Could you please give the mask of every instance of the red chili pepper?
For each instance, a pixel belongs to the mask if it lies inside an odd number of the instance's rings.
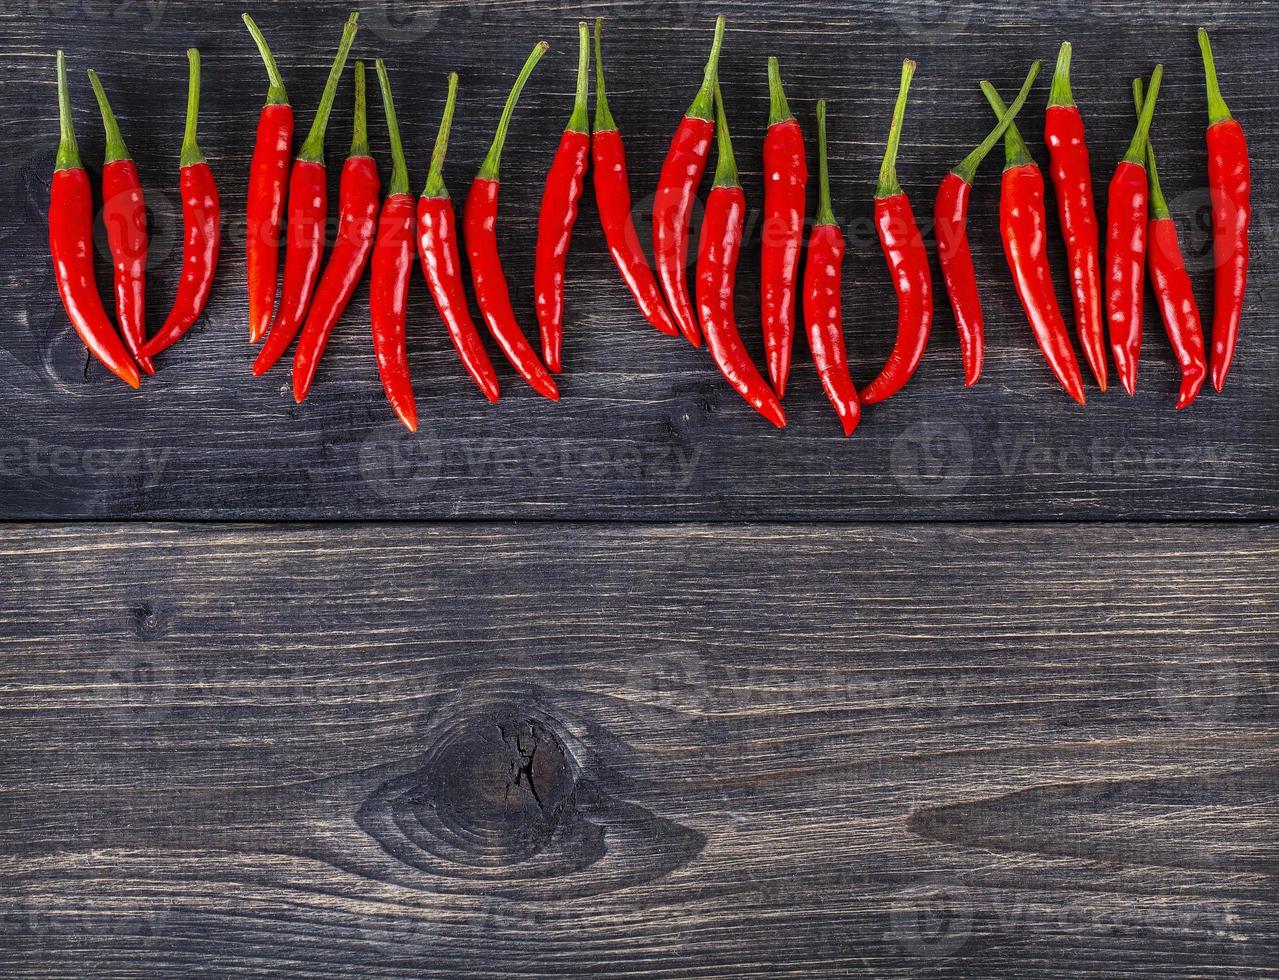
[[[1065,42],[1060,49],[1045,119],[1045,139],[1050,155],[1049,171],[1055,188],[1059,218],[1065,246],[1076,326],[1082,351],[1102,392],[1106,392],[1108,379],[1100,280],[1099,237],[1087,145],[1082,117],[1074,101],[1070,83],[1071,43]]]
[[[745,400],[778,428],[786,427],[786,417],[780,402],[751,360],[742,343],[736,322],[734,307],[736,271],[741,250],[746,207],[721,98],[717,84],[714,91],[717,135],[718,159],[714,183],[706,204],[696,265],[696,297],[701,326],[709,351],[723,375]]]
[[[146,340],[145,321],[145,278],[148,243],[146,206],[137,169],[122,138],[118,124],[97,73],[90,69],[88,75],[102,115],[106,137],[106,152],[102,175],[103,220],[113,261],[116,314],[120,333],[129,352],[146,374],[154,374],[154,367],[150,359],[140,356]]]
[[[303,324],[319,272],[327,235],[327,174],[324,151],[325,134],[337,87],[358,28],[358,13],[353,12],[348,19],[310,131],[298,153],[291,172],[288,195],[287,239],[284,275],[280,301],[266,341],[253,364],[253,373],[259,376],[269,370],[285,352]]]
[[[1055,377],[1070,396],[1081,405],[1085,403],[1083,380],[1053,285],[1047,251],[1047,217],[1042,173],[1034,161],[1016,125],[1011,124],[1005,134],[1006,163],[1002,180],[1000,210],[1000,228],[1006,257],[1019,298],[1036,339]],[[1003,101],[990,83],[983,81],[981,87],[995,113],[1002,118],[1007,113]]]
[[[817,372],[828,398],[838,414],[846,436],[851,436],[859,424],[861,411],[857,390],[849,372],[843,328],[842,307],[842,265],[845,254],[845,239],[833,213],[829,186],[825,100],[820,100],[816,106],[819,153],[819,204],[814,228],[810,235],[804,277],[804,313],[809,344]]]
[[[94,269],[93,228],[94,213],[91,183],[81,161],[74,131],[64,53],[58,50],[57,62],[60,138],[51,189],[48,215],[50,252],[59,293],[73,328],[89,350],[109,370],[136,390],[140,385],[138,370],[107,315],[97,288]]]
[[[410,431],[417,431],[418,420],[408,364],[406,342],[407,301],[413,260],[416,207],[410,188],[404,154],[388,77],[383,60],[377,58],[376,65],[387,122],[393,161],[393,171],[379,221],[373,254],[370,299],[373,345],[380,375],[387,398],[397,416]]]
[[[1221,392],[1228,375],[1236,348],[1247,287],[1249,260],[1249,228],[1251,216],[1251,185],[1249,151],[1242,127],[1232,116],[1220,92],[1210,43],[1206,30],[1200,29],[1198,35],[1205,68],[1210,124],[1207,131],[1209,184],[1213,211],[1215,273],[1215,299],[1212,338],[1212,376],[1214,387]]]
[[[593,182],[595,198],[607,244],[615,264],[646,320],[661,332],[671,336],[678,336],[679,332],[667,309],[659,287],[639,240],[631,210],[631,194],[623,140],[609,109],[606,92],[601,49],[601,31],[603,18],[597,18],[595,25],[596,108],[592,142]]]
[[[935,204],[935,233],[940,264],[958,330],[966,386],[971,387],[980,379],[984,358],[984,321],[967,230],[970,193],[978,168],[1004,134],[1024,105],[1031,87],[1041,68],[1037,60],[1032,66],[1014,103],[985,140],[948,173],[940,185]]]
[[[1150,219],[1148,227],[1148,269],[1168,337],[1182,372],[1182,382],[1176,407],[1179,411],[1191,404],[1198,395],[1207,376],[1207,363],[1201,317],[1179,244],[1176,227],[1161,189],[1153,145],[1147,140],[1146,157],[1150,188]],[[1133,83],[1134,102],[1139,116],[1144,104],[1142,80],[1136,78]]]
[[[341,172],[337,239],[317,288],[294,354],[293,387],[295,401],[300,403],[306,398],[332,331],[343,314],[367,266],[377,225],[381,185],[376,163],[371,155],[367,138],[365,80],[365,64],[358,60],[355,65],[355,96],[353,135],[350,152]]]
[[[767,365],[772,385],[779,399],[784,397],[791,364],[794,333],[797,274],[804,233],[808,174],[802,132],[788,105],[782,85],[777,58],[767,59],[770,96],[770,122],[763,145],[764,189],[764,212],[761,260],[761,313]]]
[[[265,335],[270,324],[277,297],[280,229],[284,209],[294,129],[294,117],[284,84],[269,46],[252,18],[246,12],[242,17],[258,48],[269,77],[269,87],[266,103],[260,113],[250,171],[246,212],[246,248],[250,342],[256,343]]]
[[[1149,94],[1136,132],[1125,156],[1118,166],[1109,186],[1107,234],[1107,306],[1111,347],[1120,381],[1128,395],[1135,394],[1142,338],[1148,211],[1148,177],[1144,164],[1146,144],[1162,76],[1162,66],[1157,66],[1152,77]]]
[[[471,187],[465,204],[463,220],[464,235],[478,306],[489,329],[514,367],[535,390],[549,399],[558,400],[559,394],[555,382],[527,340],[515,318],[498,248],[496,230],[500,184],[500,162],[505,139],[517,101],[528,78],[549,46],[539,41],[527,59],[508,96],[492,145]]]
[[[905,60],[886,152],[881,168],[875,200],[875,219],[883,252],[893,278],[898,300],[898,333],[894,348],[879,375],[861,393],[862,404],[876,404],[896,394],[913,376],[927,347],[934,313],[931,274],[926,250],[908,199],[900,187],[895,168],[909,88],[916,66],[915,62]]]
[[[462,363],[489,402],[497,402],[500,391],[498,379],[469,311],[463,285],[456,222],[451,199],[442,176],[456,100],[458,76],[453,72],[448,78],[448,93],[432,157],[426,186],[418,202],[418,252],[421,265],[436,306]]]
[[[687,280],[691,210],[704,173],[714,132],[714,91],[717,84],[718,63],[725,27],[725,18],[721,15],[716,21],[713,45],[705,69],[703,82],[673,137],[660,174],[653,205],[653,237],[654,263],[670,310],[681,332],[695,348],[701,345],[697,319],[690,302]]]
[[[579,60],[576,96],[573,110],[548,173],[541,204],[535,258],[535,306],[542,338],[543,358],[552,373],[560,373],[563,330],[564,283],[567,256],[589,161],[590,145],[588,106],[590,43],[588,25],[579,21]]]
[[[197,134],[201,81],[199,52],[193,48],[187,50],[190,74],[185,134],[180,157],[180,189],[183,205],[184,242],[181,276],[174,304],[164,324],[142,349],[143,357],[154,357],[180,339],[200,317],[209,298],[219,258],[221,223],[220,201],[213,175],[197,142]]]

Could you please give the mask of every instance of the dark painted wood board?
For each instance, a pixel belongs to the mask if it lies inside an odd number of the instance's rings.
[[[1075,408],[1051,381],[1011,291],[996,229],[999,162],[986,167],[974,197],[973,237],[989,322],[990,359],[980,388],[962,390],[953,323],[942,302],[930,354],[909,390],[871,414],[854,440],[841,441],[800,342],[785,434],[773,432],[727,389],[704,354],[658,336],[639,320],[605,253],[588,194],[569,267],[567,361],[563,403],[544,403],[503,368],[504,401],[491,409],[467,382],[418,281],[411,314],[411,359],[427,431],[416,440],[399,434],[379,393],[367,333],[367,290],[359,291],[304,408],[291,403],[287,366],[258,381],[248,376],[241,221],[249,149],[265,80],[234,3],[7,4],[0,11],[0,110],[8,143],[0,169],[0,240],[4,252],[0,464],[0,515],[8,517],[746,519],[973,519],[1270,518],[1277,512],[1279,419],[1273,181],[1279,126],[1274,100],[1279,9],[1273,3],[828,3],[702,2],[365,4],[357,54],[390,62],[416,186],[422,181],[448,69],[461,72],[461,103],[446,176],[459,199],[483,154],[507,85],[533,40],[544,35],[554,45],[519,109],[503,170],[502,243],[522,323],[532,331],[531,253],[542,180],[570,104],[576,19],[607,14],[606,55],[615,113],[629,140],[635,197],[642,216],[670,134],[697,84],[715,11],[731,16],[722,78],[756,226],[761,195],[759,145],[767,115],[764,57],[779,54],[792,103],[811,136],[814,100],[830,98],[836,208],[851,238],[846,274],[847,327],[857,377],[866,382],[890,349],[896,318],[889,282],[869,224],[870,199],[902,56],[919,59],[900,172],[926,221],[935,184],[992,122],[974,83],[984,75],[1011,91],[1033,57],[1051,61],[1062,38],[1076,42],[1075,92],[1086,112],[1100,194],[1132,128],[1127,79],[1162,59],[1168,70],[1156,131],[1168,194],[1183,226],[1204,310],[1211,310],[1205,243],[1204,94],[1192,27],[1205,22],[1215,31],[1226,93],[1252,139],[1257,189],[1255,272],[1238,363],[1224,396],[1206,396],[1187,414],[1173,413],[1174,367],[1152,308],[1139,398],[1090,391],[1089,407]],[[220,179],[228,217],[224,260],[208,316],[137,395],[88,365],[55,299],[42,222],[56,137],[53,51],[68,49],[82,151],[96,169],[103,143],[83,69],[101,70],[145,179],[155,226],[152,322],[167,308],[177,272],[174,188],[185,82],[184,46],[200,45],[207,71],[201,140]],[[306,127],[347,4],[262,3],[253,8],[275,46]],[[742,328],[758,357],[758,233],[753,231],[738,290]],[[341,91],[328,145],[334,180],[349,136],[349,91]],[[1040,160],[1045,79],[1023,121]],[[373,147],[386,166],[385,134],[374,104]],[[1056,239],[1051,245],[1060,289],[1065,273]]]
[[[729,977],[857,972],[877,976],[1262,975],[1279,961],[1276,909],[1276,529],[1222,526],[686,525],[104,526],[0,528],[2,846],[0,962],[6,975],[605,976]]]

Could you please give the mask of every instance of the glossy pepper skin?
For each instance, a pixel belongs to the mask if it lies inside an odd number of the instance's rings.
[[[432,157],[426,186],[418,202],[417,241],[419,260],[434,302],[462,364],[489,402],[496,402],[500,395],[500,386],[494,369],[470,314],[463,285],[456,221],[450,196],[443,180],[443,170],[456,101],[458,78],[457,73],[451,73],[448,80],[448,93]]]
[[[715,180],[706,204],[696,266],[696,297],[701,326],[709,350],[721,373],[747,402],[778,428],[785,428],[786,418],[780,402],[751,360],[742,343],[735,316],[734,292],[737,268],[741,250],[746,204],[739,178],[719,90],[716,85],[714,100],[717,118],[718,158]]]
[[[1040,63],[1035,61],[1013,105],[1000,122],[981,144],[943,178],[935,201],[934,218],[938,254],[943,276],[957,326],[966,386],[971,387],[979,381],[984,361],[984,320],[967,231],[967,220],[972,184],[981,163],[1002,137],[1024,105],[1030,89],[1040,69]]]
[[[810,234],[803,283],[803,309],[809,345],[821,384],[840,420],[845,436],[851,436],[859,424],[861,413],[860,400],[849,370],[844,336],[842,310],[842,266],[845,254],[845,239],[833,213],[829,187],[826,118],[826,101],[817,102],[819,158],[819,204],[815,226]]]
[[[110,371],[134,389],[140,386],[138,370],[107,315],[97,288],[94,270],[93,230],[94,210],[91,183],[80,159],[73,124],[64,53],[58,50],[57,61],[60,137],[51,189],[48,215],[49,243],[55,278],[61,299],[72,326],[91,353]]]
[[[184,241],[182,271],[174,304],[164,324],[143,348],[142,356],[150,358],[166,349],[187,333],[201,315],[210,295],[219,259],[221,222],[220,200],[212,173],[197,142],[197,131],[200,94],[200,59],[197,49],[188,49],[190,77],[186,129],[181,155],[180,186],[183,208]]]
[[[376,64],[392,149],[393,172],[381,213],[373,252],[370,297],[371,323],[374,351],[385,394],[397,417],[411,431],[417,431],[418,420],[408,364],[406,338],[407,302],[413,262],[417,204],[410,192],[406,165],[388,77],[382,59],[377,59]]]
[[[539,359],[516,320],[498,248],[497,225],[501,154],[513,112],[524,85],[548,47],[545,42],[539,42],[528,58],[509,95],[493,142],[486,158],[470,188],[463,214],[463,230],[477,302],[484,320],[508,359],[526,381],[540,394],[552,400],[559,400],[559,394],[553,378]]]
[[[293,361],[293,392],[297,404],[305,399],[313,382],[321,358],[334,328],[346,309],[357,285],[367,268],[377,224],[381,185],[376,163],[370,155],[366,125],[365,65],[357,60],[355,67],[355,107],[352,146],[340,177],[338,230],[332,253],[318,285],[296,348]]]
[[[1210,123],[1207,133],[1209,183],[1213,217],[1215,280],[1211,367],[1213,384],[1217,391],[1222,390],[1228,376],[1237,345],[1246,293],[1250,258],[1249,231],[1252,211],[1249,149],[1242,127],[1232,116],[1220,92],[1213,56],[1207,32],[1200,28],[1198,35],[1205,68]]]
[[[535,308],[541,334],[544,361],[550,372],[559,373],[562,368],[564,285],[567,257],[590,159],[590,126],[588,112],[590,43],[588,24],[579,21],[579,58],[576,97],[571,117],[563,133],[546,180],[540,210],[535,256],[534,288]]]
[[[592,170],[594,194],[607,246],[617,268],[645,319],[659,331],[670,336],[678,336],[679,332],[669,311],[640,242],[632,214],[632,202],[624,143],[609,109],[606,92],[601,49],[602,18],[597,18],[595,26],[596,108],[592,142]]]
[[[1162,76],[1162,66],[1157,66],[1152,77],[1150,91],[1136,133],[1124,158],[1118,166],[1110,184],[1108,198],[1106,277],[1107,311],[1111,349],[1120,382],[1129,395],[1135,394],[1141,349],[1149,202],[1148,179],[1144,164],[1147,139]]]
[[[895,166],[909,88],[916,66],[912,60],[903,62],[901,80],[886,153],[881,169],[874,205],[875,222],[884,255],[892,276],[898,301],[898,330],[896,342],[887,362],[879,374],[860,394],[863,405],[876,404],[894,395],[914,376],[928,343],[934,312],[932,279],[926,250],[908,198],[902,191],[895,172]]]
[[[764,214],[761,257],[761,310],[767,367],[773,388],[780,399],[784,396],[791,365],[795,325],[798,269],[805,225],[808,173],[802,129],[790,111],[781,82],[777,58],[769,58],[768,65],[770,100],[770,124],[763,143],[764,191]]]
[[[269,77],[269,88],[266,103],[260,112],[250,169],[246,210],[246,256],[250,342],[256,343],[266,334],[273,315],[278,288],[280,231],[284,210],[295,121],[286,90],[270,48],[254,21],[246,12],[242,17],[258,48]]]
[[[328,203],[327,190],[328,178],[324,152],[324,139],[338,84],[358,28],[358,14],[352,13],[347,23],[311,128],[294,162],[289,181],[285,266],[279,303],[265,343],[251,368],[257,377],[269,370],[285,352],[303,325],[320,270],[327,235]]]
[[[1179,411],[1188,407],[1200,393],[1208,373],[1201,317],[1189,276],[1186,270],[1175,225],[1161,188],[1153,145],[1147,140],[1146,159],[1150,188],[1150,220],[1148,228],[1148,271],[1170,343],[1183,375],[1176,406]],[[1133,81],[1134,102],[1139,116],[1144,105],[1143,86],[1140,78]]]
[[[1006,164],[1002,180],[1000,208],[1000,228],[1005,254],[1018,296],[1037,342],[1053,374],[1069,396],[1081,405],[1086,401],[1081,373],[1053,285],[1047,251],[1048,236],[1044,178],[1014,123],[1005,132]],[[996,114],[1002,117],[1007,113],[1003,101],[987,81],[980,85]]]
[[[676,130],[661,170],[653,204],[653,241],[654,263],[670,311],[681,332],[694,347],[700,346],[701,338],[697,318],[689,298],[687,275],[690,241],[690,221],[693,204],[705,171],[714,132],[714,93],[717,82],[718,63],[725,27],[725,18],[717,17],[713,46],[706,66],[702,85]]]
[[[1055,190],[1060,225],[1064,241],[1077,334],[1085,358],[1102,392],[1106,392],[1108,381],[1105,333],[1101,294],[1099,233],[1083,119],[1074,100],[1070,84],[1071,44],[1065,41],[1060,48],[1049,104],[1045,118],[1045,139],[1050,159],[1049,170]]]
[[[102,117],[106,134],[106,157],[101,175],[103,208],[102,215],[113,263],[115,303],[119,331],[129,352],[142,370],[148,374],[154,374],[152,362],[140,354],[146,340],[145,319],[145,287],[148,240],[146,207],[137,168],[129,154],[103,87],[96,73],[90,69],[88,74]]]

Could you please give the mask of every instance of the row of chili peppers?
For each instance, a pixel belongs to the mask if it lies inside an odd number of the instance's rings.
[[[519,95],[548,45],[534,47],[508,96],[493,143],[465,201],[462,228],[476,299],[485,324],[519,374],[544,397],[559,399],[553,375],[562,371],[564,266],[587,171],[593,167],[595,195],[610,253],[644,317],[661,332],[706,345],[724,376],[753,407],[780,428],[791,361],[808,177],[803,134],[786,100],[776,59],[769,59],[770,121],[764,144],[765,185],[761,309],[768,379],[755,367],[740,338],[733,301],[746,207],[719,89],[718,62],[726,25],[720,17],[699,90],[675,133],[653,198],[654,265],[650,267],[634,227],[624,145],[607,103],[598,20],[595,26],[596,106],[593,132],[588,116],[590,35],[582,22],[574,107],[548,175],[540,213],[534,280],[541,358],[517,323],[499,254],[496,230],[502,149]],[[499,398],[498,380],[468,309],[462,278],[456,219],[442,175],[455,104],[458,76],[452,74],[425,190],[414,207],[386,68],[376,62],[394,168],[385,201],[367,141],[364,64],[356,62],[353,140],[341,177],[337,242],[321,275],[328,210],[324,138],[336,91],[358,28],[358,14],[350,15],[309,134],[293,158],[293,111],[271,50],[251,17],[245,16],[271,81],[258,127],[248,193],[247,244],[250,340],[265,340],[252,369],[260,376],[276,363],[298,336],[292,385],[297,402],[306,398],[328,339],[370,262],[372,334],[387,400],[406,427],[418,426],[406,352],[407,298],[415,248],[439,313],[467,371],[490,402]],[[140,185],[99,80],[89,72],[108,134],[103,183],[109,246],[115,263],[118,337],[92,282],[91,190],[76,151],[62,53],[58,60],[62,136],[50,210],[50,237],[60,291],[74,327],[102,362],[136,388],[137,370],[186,333],[204,309],[217,260],[220,217],[214,183],[198,147],[199,57],[192,49],[187,124],[181,162],[185,236],[182,280],[173,312],[154,338],[145,339],[142,302],[147,230]],[[841,267],[846,247],[829,199],[825,101],[818,102],[819,199],[804,272],[802,307],[815,367],[848,435],[857,427],[862,407],[896,394],[913,377],[927,346],[933,318],[932,281],[923,239],[895,169],[914,63],[905,61],[875,198],[875,222],[898,297],[898,338],[883,371],[859,393],[849,373],[842,326]],[[1041,67],[1036,61],[1010,108],[985,81],[981,85],[1000,123],[942,182],[934,208],[939,257],[960,337],[966,385],[975,385],[983,369],[984,325],[967,234],[968,199],[978,166],[1002,138],[1006,152],[1000,222],[1005,251],[1024,310],[1052,371],[1069,394],[1082,404],[1084,384],[1048,270],[1043,179],[1014,123]],[[1207,374],[1202,327],[1148,139],[1162,73],[1157,66],[1146,97],[1135,82],[1138,128],[1111,184],[1107,228],[1106,301],[1112,351],[1124,389],[1135,391],[1146,263],[1183,376],[1178,408],[1193,402]],[[1061,46],[1045,125],[1081,346],[1102,391],[1107,385],[1099,238],[1083,124],[1070,90],[1071,47]],[[1246,141],[1220,95],[1207,34],[1199,31],[1209,94],[1209,147],[1217,279],[1212,374],[1220,391],[1233,356],[1246,286],[1250,192]],[[715,180],[706,202],[691,302],[687,274],[692,207],[706,168],[713,136],[718,148]],[[278,273],[281,225],[287,230],[283,277]]]

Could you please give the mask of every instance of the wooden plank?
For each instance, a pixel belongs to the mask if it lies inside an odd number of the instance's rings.
[[[0,517],[750,519],[1272,518],[1279,502],[1279,335],[1273,211],[1259,191],[1253,287],[1237,366],[1227,391],[1174,414],[1175,368],[1152,308],[1139,398],[1091,390],[1088,409],[1075,408],[1053,384],[1013,297],[996,230],[998,163],[989,164],[974,195],[973,239],[988,317],[990,357],[982,386],[963,391],[951,314],[941,302],[932,349],[916,380],[845,445],[799,343],[787,433],[773,433],[726,388],[703,354],[662,338],[641,322],[603,249],[594,204],[586,198],[570,264],[564,402],[544,403],[503,368],[504,401],[490,409],[462,373],[419,281],[412,306],[411,357],[427,433],[413,441],[396,430],[374,377],[363,288],[336,336],[312,398],[300,409],[290,399],[287,365],[261,381],[248,376],[241,219],[249,150],[265,81],[235,3],[213,0],[197,4],[52,5],[7,4],[2,11],[0,112],[18,127],[0,166],[0,221],[8,327],[0,336],[0,412],[9,422],[0,441]],[[627,137],[637,210],[643,218],[669,136],[698,82],[714,12],[731,16],[722,77],[751,206],[760,202],[760,142],[767,115],[764,57],[780,56],[792,105],[811,135],[815,99],[831,100],[834,195],[851,244],[846,273],[847,324],[856,375],[865,383],[884,360],[895,331],[895,305],[868,213],[901,57],[919,59],[900,172],[923,221],[940,176],[983,136],[991,120],[974,82],[984,75],[1010,91],[1034,57],[1050,62],[1063,37],[1075,41],[1075,92],[1086,112],[1100,193],[1132,130],[1127,79],[1161,60],[1168,68],[1155,135],[1205,311],[1211,309],[1207,254],[1203,86],[1192,27],[1213,28],[1230,103],[1247,127],[1259,175],[1273,169],[1279,128],[1274,45],[1279,9],[1265,1],[1161,3],[1154,19],[1145,8],[1090,0],[1049,4],[813,2],[783,8],[763,0],[595,4],[586,13],[608,15],[606,54],[614,111]],[[96,166],[103,142],[83,70],[96,65],[109,88],[153,205],[152,323],[167,309],[178,270],[176,168],[188,44],[201,46],[207,70],[201,140],[220,179],[228,218],[224,259],[208,317],[137,395],[89,367],[58,306],[46,252],[44,212],[55,143],[54,48],[68,49],[83,155]],[[520,107],[503,171],[502,244],[524,327],[533,329],[530,258],[543,177],[570,105],[578,10],[558,3],[484,1],[420,6],[365,2],[357,55],[389,59],[417,186],[423,177],[448,69],[461,72],[461,103],[446,176],[459,200],[482,157],[509,81],[536,36],[554,43]],[[272,3],[255,11],[276,49],[305,128],[348,3]],[[758,211],[738,290],[743,332],[758,357]],[[341,92],[328,143],[334,183],[349,131],[349,92]],[[1042,161],[1042,81],[1022,126]],[[373,105],[374,151],[386,165],[385,134]],[[1060,290],[1065,274],[1055,236],[1052,251]]]
[[[1249,975],[1272,971],[1279,952],[1275,902],[1277,530],[1242,526],[660,526],[105,526],[0,528],[0,761],[4,806],[0,829],[1,963],[6,976],[139,975],[588,976],[927,975]]]

